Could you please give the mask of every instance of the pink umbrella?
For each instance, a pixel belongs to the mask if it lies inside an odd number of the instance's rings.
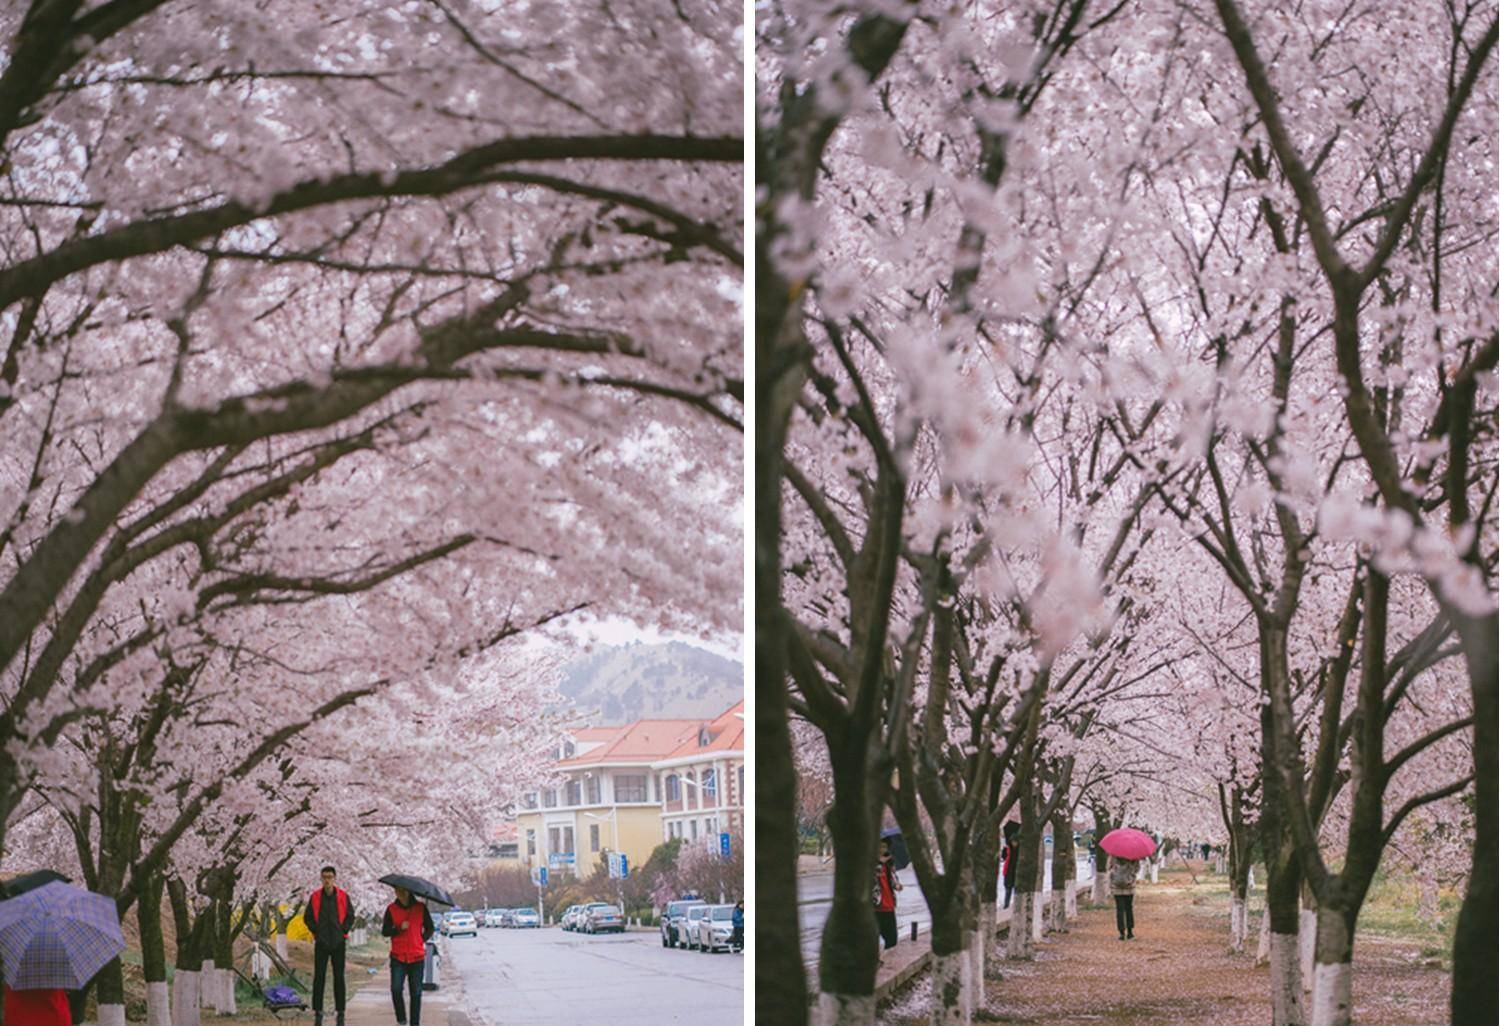
[[[1135,861],[1150,857],[1156,850],[1156,843],[1148,834],[1133,828],[1119,828],[1109,832],[1099,842],[1100,847],[1109,854],[1124,859]]]

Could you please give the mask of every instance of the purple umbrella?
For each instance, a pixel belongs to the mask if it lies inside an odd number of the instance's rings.
[[[52,882],[0,903],[0,959],[6,984],[17,990],[48,989],[77,990],[83,988],[100,969],[124,950],[125,944],[114,899],[59,882]]]

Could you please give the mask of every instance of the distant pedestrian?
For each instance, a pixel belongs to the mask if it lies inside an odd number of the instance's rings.
[[[336,869],[329,864],[320,871],[321,887],[310,894],[302,919],[314,938],[314,973],[312,993],[315,1026],[322,1026],[325,990],[328,971],[331,965],[337,1026],[344,1026],[346,1005],[345,956],[347,936],[352,926],[354,911],[346,892],[336,886]]]
[[[731,947],[742,951],[744,944],[744,917],[743,900],[736,902],[732,915],[732,924],[733,932],[731,940]]]
[[[1109,883],[1115,905],[1117,927],[1121,941],[1133,938],[1134,917],[1133,910],[1134,885],[1139,866],[1138,861],[1111,857],[1111,867],[1109,873]]]
[[[9,1026],[70,1026],[73,1020],[67,991],[58,988],[14,990],[7,985],[4,989],[3,1000],[4,1022]]]
[[[427,942],[436,930],[426,904],[416,901],[410,890],[397,886],[395,890],[396,900],[386,907],[381,934],[391,938],[390,962],[392,1000],[398,1026],[408,1026],[407,1009],[403,996],[403,987],[410,997],[410,1026],[420,1026],[422,988]]]
[[[880,856],[876,866],[875,885],[873,893],[876,919],[884,947],[887,951],[897,945],[898,939],[896,916],[897,892],[903,889],[895,869],[890,838],[882,838]]]
[[[1020,830],[1019,824],[1014,821],[1009,821],[1003,827],[1004,841],[1001,852],[1004,893],[1002,908],[1008,908],[1014,892],[1016,877],[1016,863],[1017,847],[1016,840]]]
[[[1211,845],[1206,842],[1201,844],[1201,848],[1203,860],[1207,862],[1210,856]]]

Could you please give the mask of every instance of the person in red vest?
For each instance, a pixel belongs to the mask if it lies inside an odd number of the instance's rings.
[[[72,1026],[72,1017],[67,992],[61,989],[16,990],[5,985],[3,999],[4,1021],[7,1026]]]
[[[330,963],[333,970],[334,1000],[338,1026],[344,1026],[346,994],[345,965],[345,948],[347,936],[352,924],[354,911],[346,892],[336,886],[336,869],[331,865],[321,868],[322,886],[311,894],[303,914],[304,922],[313,936],[315,961],[312,1000],[316,1026],[322,1026],[326,978]]]
[[[381,934],[391,938],[390,964],[391,968],[391,990],[397,1026],[408,1026],[407,1009],[403,997],[403,988],[410,992],[410,1026],[419,1026],[426,943],[434,933],[434,924],[426,905],[416,900],[408,889],[395,887],[396,900],[386,907]]]
[[[875,886],[873,894],[877,924],[886,950],[896,946],[898,939],[896,916],[896,892],[903,889],[895,870],[890,838],[881,838],[881,850],[875,873]]]

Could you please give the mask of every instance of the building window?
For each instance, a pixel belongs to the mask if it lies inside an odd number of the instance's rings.
[[[614,779],[614,796],[616,802],[643,802],[647,800],[647,777],[643,775],[616,775]]]
[[[566,788],[566,805],[573,806],[582,804],[582,791],[580,782],[575,779],[567,781]]]
[[[698,839],[698,824],[696,819],[690,821],[690,832],[692,841]]]
[[[545,808],[555,808],[557,805],[557,792],[555,788],[547,788],[542,793],[542,803]]]
[[[563,827],[563,837],[565,846],[562,850],[568,853],[572,853],[575,851],[574,838],[574,828],[570,826]]]
[[[686,807],[691,808],[697,808],[701,802],[701,798],[700,791],[695,774],[692,770],[688,770],[683,775],[689,794],[686,800]]]
[[[589,826],[590,844],[590,852],[600,852],[600,828],[598,824],[592,824]]]
[[[593,805],[601,804],[601,790],[600,777],[593,775],[586,777],[584,789],[587,803]]]
[[[707,769],[703,771],[701,786],[704,793],[704,806],[717,805],[717,790],[716,775],[714,769]]]
[[[665,797],[667,801],[674,802],[680,799],[682,790],[680,780],[676,774],[669,774],[665,779]]]
[[[745,791],[744,765],[742,763],[738,769],[738,784],[734,804],[743,806]]]
[[[536,792],[529,792],[525,795],[524,802],[524,808],[533,810],[538,807],[538,796]]]
[[[526,830],[526,840],[527,854],[529,858],[533,858],[537,855],[536,840],[536,830]]]

